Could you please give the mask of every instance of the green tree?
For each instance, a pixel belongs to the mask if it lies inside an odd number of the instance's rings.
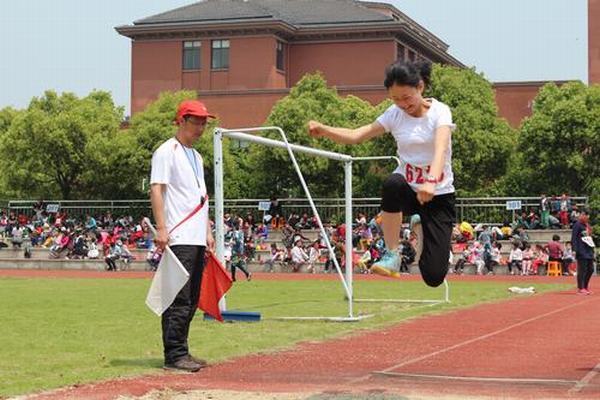
[[[424,95],[434,97],[450,106],[458,128],[453,135],[453,157],[456,186],[460,195],[479,194],[489,195],[497,193],[496,184],[505,173],[510,155],[515,152],[516,134],[503,119],[498,117],[491,84],[481,75],[472,70],[434,65],[432,83]],[[329,125],[352,128],[371,123],[392,104],[390,99],[375,106],[353,96],[339,97],[335,89],[328,88],[326,82],[320,74],[306,75],[291,91],[289,95],[275,105],[266,123],[282,127],[292,142],[358,156],[395,155],[396,145],[391,135],[385,135],[357,146],[337,145],[325,139],[313,139],[306,134],[306,122],[313,118]],[[294,171],[289,164],[289,158],[285,151],[257,147],[251,150],[248,159],[254,167],[253,180],[250,176],[245,182],[251,182],[250,192],[255,196],[264,196],[272,192],[290,195],[301,195],[301,189]],[[341,196],[343,189],[343,171],[339,162],[298,155],[300,165],[315,194],[321,196]],[[382,181],[395,168],[391,162],[357,162],[354,168],[354,196],[368,196],[379,195]],[[266,134],[277,139],[276,134]]]
[[[492,84],[472,69],[464,69],[448,66],[434,65],[431,85],[425,94],[446,103],[451,109],[457,129],[452,134],[453,166],[457,194],[461,196],[478,195],[488,196],[501,194],[498,184],[509,166],[509,160],[516,148],[516,134],[504,119],[498,117]]]
[[[4,136],[8,131],[13,121],[18,115],[19,111],[11,107],[6,107],[0,110],[0,143],[4,142]],[[16,195],[15,190],[11,189],[7,183],[7,179],[6,174],[0,174],[0,199],[7,199]]]
[[[367,155],[373,145],[368,143],[357,146],[339,145],[325,139],[316,139],[309,136],[306,129],[307,122],[313,118],[329,125],[343,126],[351,128],[370,123],[377,117],[377,109],[365,101],[354,96],[340,97],[335,89],[329,88],[321,73],[309,74],[302,78],[289,94],[274,106],[265,124],[271,126],[278,126],[283,129],[291,143],[324,149],[336,152],[355,155]],[[286,150],[269,148],[264,146],[251,146],[243,166],[247,192],[253,196],[264,197],[274,194],[281,197],[292,196],[305,196]],[[302,172],[314,196],[324,196],[331,197],[343,195],[343,166],[342,162],[301,154],[295,154]],[[355,179],[354,194],[360,195],[368,185],[366,180]],[[369,169],[369,163],[359,163],[354,169],[354,176],[363,176]],[[281,141],[280,135],[276,132],[263,132],[264,136]]]
[[[553,83],[546,84],[540,91],[534,101],[532,115],[522,123],[518,144],[518,157],[506,178],[506,185],[523,194],[536,195],[540,193],[560,194],[566,192],[572,195],[590,196],[591,206],[600,211],[600,165],[598,161],[600,154],[600,86],[587,86],[580,82],[571,82],[559,87]]]
[[[43,97],[33,99],[27,109],[17,114],[4,136],[0,148],[0,161],[3,165],[7,187],[22,196],[33,197],[88,198],[98,194],[89,190],[98,186],[94,183],[96,176],[94,170],[112,150],[113,142],[123,116],[123,109],[115,106],[109,93],[100,91],[95,91],[81,99],[71,93],[64,93],[60,96],[52,91],[46,91]]]
[[[131,166],[131,174],[139,183],[144,178],[149,178],[150,174],[152,154],[163,142],[176,134],[177,128],[175,121],[176,111],[179,103],[184,100],[196,99],[196,93],[192,91],[179,91],[177,92],[163,92],[156,101],[152,102],[142,111],[133,116],[128,134],[132,143],[131,148],[135,148],[135,154],[130,154],[130,160],[135,160]],[[213,131],[218,124],[218,120],[210,120],[200,140],[196,143],[195,147],[203,157],[205,179],[208,190],[210,194],[214,186],[213,149]],[[232,156],[231,142],[229,146],[225,146],[223,151],[224,163],[224,187],[225,195],[230,198],[245,197],[245,195],[240,189],[238,168],[239,160]],[[148,193],[140,193],[141,197],[146,197]]]
[[[560,194],[565,191],[575,194],[585,195],[593,185],[594,179],[599,176],[600,168],[597,162],[600,152],[600,86],[588,87],[580,82],[572,82],[559,87],[552,83],[545,85],[538,94],[534,102],[532,115],[522,123],[518,147],[521,158],[517,166],[522,172],[512,179],[529,193],[547,192]]]

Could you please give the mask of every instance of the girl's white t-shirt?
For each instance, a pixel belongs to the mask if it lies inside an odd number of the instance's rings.
[[[419,186],[425,182],[434,154],[435,137],[436,129],[443,126],[448,126],[453,131],[457,127],[452,121],[451,109],[445,104],[434,99],[430,99],[431,105],[426,114],[418,118],[411,116],[395,105],[390,106],[377,120],[386,130],[392,134],[397,144],[397,153],[401,165],[393,172],[403,175],[412,189],[417,191]],[[455,191],[453,184],[452,155],[451,138],[449,138],[448,148],[442,174],[442,180],[436,184],[435,195],[451,193]]]
[[[198,173],[197,177],[191,163],[193,159],[187,156],[183,147],[176,138],[171,138],[158,147],[152,156],[151,184],[166,184],[164,195],[164,210],[166,218],[166,226],[169,231],[188,216],[200,203],[202,197],[206,197],[207,193],[204,177],[203,160],[201,156],[197,151],[193,149]],[[178,227],[169,236],[169,245],[199,245],[206,246],[208,215],[208,202],[206,202],[200,211]]]

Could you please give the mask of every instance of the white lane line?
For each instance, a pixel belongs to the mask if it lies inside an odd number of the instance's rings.
[[[592,299],[588,297],[587,299],[540,315],[528,319],[511,325],[507,327],[456,344],[425,355],[414,358],[392,366],[379,372],[389,372],[396,369],[428,359],[453,350],[503,333],[520,326],[533,322],[551,315],[557,314],[574,307],[587,303]],[[367,380],[372,375],[371,374],[351,380],[350,383],[358,383]]]
[[[507,383],[517,384],[556,385],[568,385],[570,386],[579,382],[575,380],[551,379],[519,378],[487,377],[456,376],[425,374],[402,373],[386,372],[375,371],[373,374],[389,377],[408,378],[414,379],[437,380],[462,381],[475,382]]]
[[[569,393],[575,393],[579,392],[583,389],[588,386],[591,381],[600,373],[600,363],[599,363],[580,380],[576,382],[574,386],[569,390]]]

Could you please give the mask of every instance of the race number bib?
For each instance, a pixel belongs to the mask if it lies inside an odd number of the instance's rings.
[[[425,177],[429,174],[430,170],[430,166],[423,167],[419,167],[406,163],[405,172],[405,178],[408,183],[412,183],[421,184],[425,183]],[[439,182],[443,181],[444,177],[443,171],[440,177]]]

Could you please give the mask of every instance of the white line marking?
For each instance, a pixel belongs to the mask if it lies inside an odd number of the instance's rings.
[[[587,299],[537,316],[511,325],[507,327],[464,341],[446,348],[421,356],[403,362],[392,366],[379,372],[389,372],[407,365],[413,364],[424,360],[479,341],[498,335],[512,329],[538,320],[554,314],[560,313],[566,310],[583,304],[588,302],[593,299],[588,297]],[[369,379],[370,374],[350,381],[350,383],[358,383]]]
[[[420,374],[405,373],[383,372],[377,371],[372,373],[374,374],[389,377],[425,379],[433,379],[457,381],[485,382],[498,383],[530,384],[564,385],[572,385],[577,383],[579,381],[573,380],[551,379],[519,378],[486,377],[454,376],[442,375]]]
[[[600,372],[600,363],[599,363],[580,380],[576,382],[576,383],[569,391],[569,393],[575,393],[579,392],[584,388],[589,385],[589,384]]]

